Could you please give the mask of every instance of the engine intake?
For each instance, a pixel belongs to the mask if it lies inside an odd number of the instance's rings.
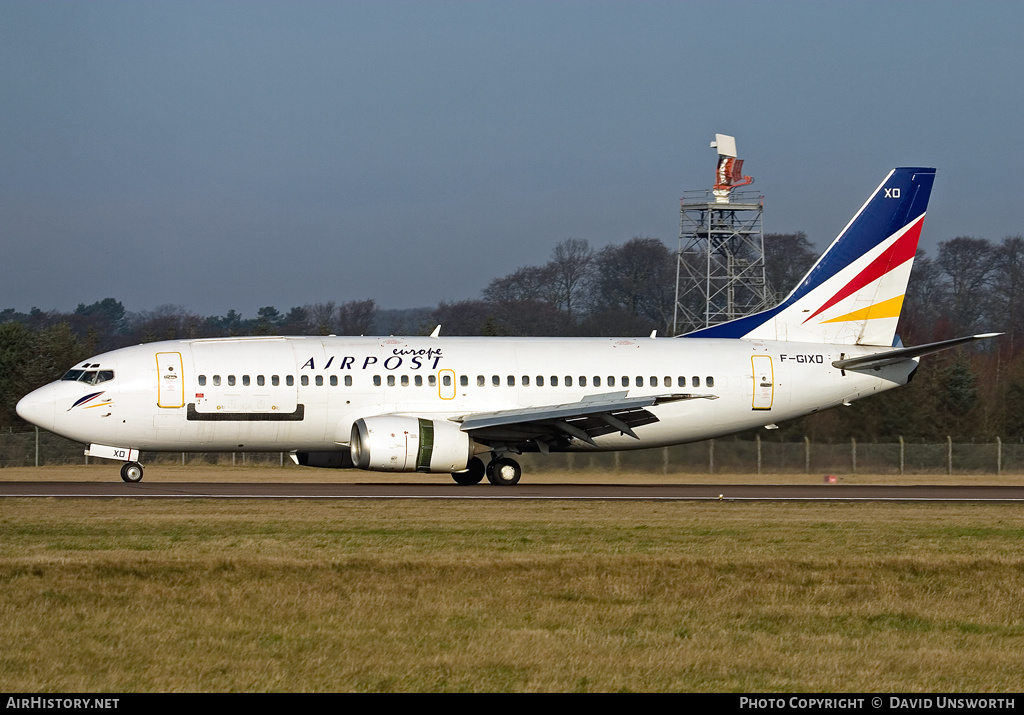
[[[473,445],[469,435],[461,431],[458,425],[446,420],[433,420],[408,416],[385,415],[359,419],[353,424],[350,441],[351,457],[356,467],[367,470],[401,472],[457,472],[465,470],[472,456]]]

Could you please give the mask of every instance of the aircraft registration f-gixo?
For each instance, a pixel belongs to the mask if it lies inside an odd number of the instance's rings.
[[[522,469],[510,455],[533,452],[630,450],[698,441],[789,420],[898,387],[910,382],[921,356],[990,335],[980,335],[906,348],[894,337],[935,173],[931,168],[898,168],[891,172],[789,296],[772,309],[673,338],[525,338],[431,337],[260,337],[166,341],[116,350],[85,360],[60,379],[27,395],[16,405],[19,415],[35,425],[88,445],[89,455],[123,461],[121,477],[131,483],[142,479],[139,451],[288,451],[300,465],[396,472],[450,473],[458,484],[517,484]]]

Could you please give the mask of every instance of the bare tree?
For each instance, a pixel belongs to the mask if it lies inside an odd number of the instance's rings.
[[[342,304],[338,309],[339,334],[346,335],[365,335],[373,333],[373,325],[377,311],[376,302],[372,299],[358,301],[350,301]]]
[[[550,267],[524,266],[506,276],[494,279],[483,291],[483,298],[493,303],[507,303],[525,301],[538,301],[555,303],[556,288],[554,286],[553,273]]]
[[[590,274],[594,259],[594,251],[585,239],[572,238],[564,241],[556,246],[547,267],[551,272],[553,283],[556,287],[557,303],[572,317]]]
[[[623,311],[628,315],[645,319],[664,331],[671,325],[674,302],[675,269],[674,256],[659,238],[635,237],[621,246],[609,246],[599,252],[595,259],[595,270],[590,284],[591,296],[590,300],[594,312]]]
[[[320,335],[327,335],[336,333],[337,312],[336,305],[332,300],[331,302],[311,304],[306,306],[306,313],[313,329]]]
[[[1007,333],[1007,344],[1012,354],[1021,348],[1019,337],[1024,331],[1024,236],[1017,235],[1005,238],[995,250],[992,289],[994,305],[994,328],[999,328]]]
[[[978,329],[990,301],[990,285],[995,265],[995,252],[988,239],[969,237],[959,237],[940,243],[937,265],[946,277],[949,288],[950,311],[955,330],[958,334],[969,333]]]
[[[817,259],[818,253],[813,245],[809,242],[804,232],[782,234],[764,234],[764,253],[766,278],[771,288],[775,291],[777,300],[782,300],[796,286],[798,282],[808,271]]]

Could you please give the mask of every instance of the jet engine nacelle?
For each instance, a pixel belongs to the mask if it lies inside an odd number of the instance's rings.
[[[350,445],[352,459],[356,467],[369,470],[403,472],[459,472],[466,469],[472,456],[473,445],[469,435],[461,431],[458,425],[446,420],[435,420],[406,416],[383,415],[358,419],[352,426]]]

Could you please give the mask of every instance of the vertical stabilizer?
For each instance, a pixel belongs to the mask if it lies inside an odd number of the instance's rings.
[[[935,173],[933,168],[897,168],[890,173],[802,280],[783,302],[769,310],[690,333],[682,337],[720,337],[886,346],[892,345],[920,234]]]

